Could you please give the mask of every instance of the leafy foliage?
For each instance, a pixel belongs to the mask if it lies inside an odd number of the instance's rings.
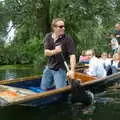
[[[108,35],[109,31],[113,30],[114,28],[113,29],[115,23],[119,22],[120,18],[119,10],[120,8],[120,1],[118,0],[82,0],[66,0],[68,1],[62,0],[4,0],[4,2],[0,2],[0,15],[1,19],[0,24],[0,38],[2,45],[1,43],[0,50],[1,53],[0,58],[0,64],[17,64],[19,63],[24,64],[33,63],[36,65],[41,65],[45,63],[46,59],[44,58],[43,47],[43,40],[45,33],[49,32],[50,30],[50,22],[53,18],[57,17],[61,17],[65,19],[66,27],[66,33],[70,34],[73,38],[75,40],[76,46],[76,53],[78,57],[83,49],[93,48],[96,49],[98,56],[101,52],[106,51],[110,51],[110,48],[108,47],[108,43],[111,39],[108,39]],[[13,22],[13,25],[16,30],[14,40],[6,47],[4,47],[5,42],[4,44],[3,38],[7,33],[8,24],[10,20]]]

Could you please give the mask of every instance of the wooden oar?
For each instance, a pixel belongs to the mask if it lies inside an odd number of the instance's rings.
[[[68,78],[70,79],[69,82],[71,83],[72,95],[72,101],[75,102],[80,102],[86,105],[88,105],[92,104],[94,100],[94,96],[93,93],[89,92],[91,91],[86,91],[82,85],[81,87],[80,80]],[[62,59],[63,57],[65,68],[66,66],[67,72],[71,71],[69,69],[69,67],[63,55],[63,53],[61,53]]]

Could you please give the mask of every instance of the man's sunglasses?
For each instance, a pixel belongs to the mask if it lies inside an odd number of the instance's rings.
[[[55,26],[60,28],[62,28],[60,29],[64,28],[64,25],[59,25],[61,26]]]

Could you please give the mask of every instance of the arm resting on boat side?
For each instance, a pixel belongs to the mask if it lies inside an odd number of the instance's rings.
[[[70,67],[71,67],[70,71],[67,72],[67,74],[70,78],[74,78],[75,69],[76,63],[76,58],[74,54],[73,54],[71,55],[70,56]]]

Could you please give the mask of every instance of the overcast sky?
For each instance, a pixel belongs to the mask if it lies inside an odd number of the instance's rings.
[[[9,22],[9,26],[7,31],[9,31],[8,36],[6,37],[6,43],[7,43],[13,40],[14,37],[14,33],[15,33],[15,28],[12,27],[13,24],[12,24],[12,21]],[[12,28],[11,27],[12,27]]]
[[[12,22],[11,20],[8,24],[9,24],[8,27],[7,31],[9,31],[8,35],[5,37],[5,39],[6,43],[7,43],[13,40],[15,31],[15,27],[14,29],[13,26],[11,30]],[[3,1],[5,0],[0,0],[0,2]]]

